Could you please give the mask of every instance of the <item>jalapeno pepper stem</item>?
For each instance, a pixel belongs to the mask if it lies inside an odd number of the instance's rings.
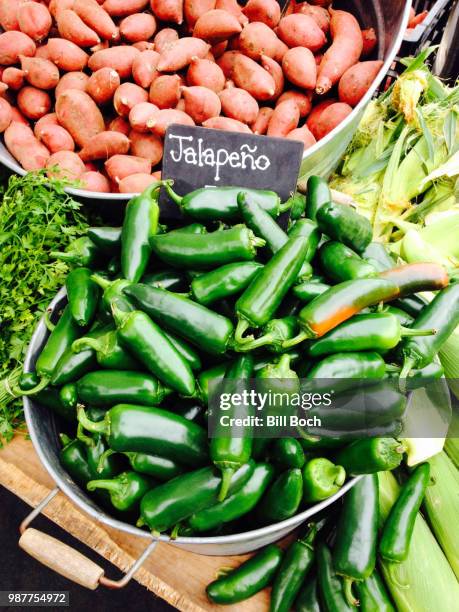
[[[177,205],[181,206],[183,199],[183,197],[178,195],[177,193],[173,191],[172,187],[173,181],[167,180],[168,181],[164,181],[164,185],[169,196]]]
[[[48,331],[52,332],[55,328],[55,324],[51,321],[50,317],[52,313],[52,309],[47,309],[44,314],[43,319],[44,322],[46,327],[47,327]]]
[[[289,199],[279,205],[279,214],[283,213],[291,209],[292,206],[294,201],[294,196],[291,196]]]
[[[88,446],[94,446],[95,443],[93,439],[85,434],[83,426],[79,423],[77,427],[77,432],[76,436],[78,440],[79,440]]]
[[[100,351],[102,348],[102,343],[98,339],[94,338],[84,337],[73,342],[72,347],[72,352],[78,353],[87,349],[93,349],[96,351]]]
[[[111,309],[114,320],[117,327],[121,327],[127,319],[129,317],[129,313],[127,313],[119,308],[114,301],[111,304]]]
[[[83,407],[81,405],[77,411],[77,417],[78,421],[84,429],[94,433],[106,434],[108,433],[109,425],[105,419],[99,422],[95,422],[89,419]]]
[[[93,281],[100,287],[104,290],[108,288],[111,284],[113,282],[109,280],[98,274],[92,274],[90,278]]]
[[[117,494],[120,495],[123,493],[124,484],[115,479],[101,479],[99,480],[93,480],[88,482],[86,486],[89,491],[93,491],[97,489],[104,489]]]
[[[335,472],[334,482],[336,485],[341,486],[343,485],[346,479],[346,474],[345,470],[342,466],[338,465],[335,465],[333,469],[332,468],[331,473]]]
[[[222,481],[218,496],[217,498],[220,503],[226,498],[231,482],[232,477],[235,471],[235,468],[222,468],[221,472],[222,476]]]
[[[100,456],[97,467],[97,472],[102,472],[104,468],[104,462],[112,455],[116,453],[114,450],[109,448]]]
[[[401,371],[401,367],[393,364],[386,364],[386,372],[399,372]]]
[[[343,581],[343,585],[344,595],[346,600],[349,605],[355,607],[359,605],[359,600],[354,597],[352,590],[354,579],[348,577],[344,577]]]
[[[250,241],[253,246],[257,248],[262,247],[263,247],[266,245],[266,241],[263,239],[256,236],[252,233],[250,237]]]
[[[405,359],[399,377],[399,387],[402,392],[406,392],[406,380],[408,377],[415,364],[415,360],[412,356]]]
[[[272,344],[274,339],[273,335],[269,333],[252,340],[248,336],[246,339],[242,339],[243,342],[239,344],[237,342],[234,348],[237,352],[242,352],[251,351],[258,348],[268,345]]]
[[[306,340],[311,338],[310,334],[304,331],[302,331],[296,336],[288,340],[284,341],[282,344],[282,348],[284,349],[288,349],[301,343]]]
[[[180,531],[181,525],[181,524],[179,521],[173,528],[171,532],[170,539],[173,540],[177,539],[178,536]]]
[[[402,337],[417,336],[429,336],[434,335],[438,332],[437,331],[436,329],[432,329],[422,330],[412,329],[401,326],[401,335]]]
[[[59,436],[62,446],[65,447],[69,445],[72,441],[70,437],[64,433],[60,433]]]
[[[237,345],[246,343],[254,341],[254,336],[249,336],[245,338],[243,336],[246,330],[250,328],[250,323],[245,319],[239,318],[237,324],[236,329],[234,335],[234,340]]]
[[[17,384],[11,388],[12,393],[17,397],[34,395],[42,391],[48,386],[50,381],[50,377],[46,377],[41,379],[39,383],[33,388],[29,390],[25,391],[21,389]]]

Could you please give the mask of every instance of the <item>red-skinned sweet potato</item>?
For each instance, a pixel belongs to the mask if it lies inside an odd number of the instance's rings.
[[[192,30],[196,22],[200,16],[211,10],[215,9],[216,0],[184,0],[184,13],[185,19],[190,30]]]
[[[0,0],[0,25],[4,31],[19,30],[18,15],[18,5],[17,0]]]
[[[313,52],[320,50],[326,42],[326,38],[324,33],[312,17],[300,13],[284,17],[280,21],[277,30],[278,37],[286,44],[290,47],[305,47],[309,49]]]
[[[40,118],[35,124],[34,129],[34,134],[37,139],[41,140],[41,135],[43,128],[49,125],[53,125],[58,126],[59,124],[56,113],[49,113]]]
[[[114,95],[120,84],[120,78],[117,72],[111,68],[105,67],[94,72],[89,78],[84,89],[99,106],[107,103],[112,100]]]
[[[246,25],[248,22],[248,18],[243,14],[242,9],[237,0],[216,0],[215,9],[226,11],[236,17],[242,26]]]
[[[231,79],[234,69],[235,62],[237,57],[241,55],[239,51],[233,50],[225,51],[219,59],[215,62],[221,69],[223,73],[226,78]]]
[[[172,75],[159,75],[153,82],[149,91],[149,101],[155,105],[160,109],[175,108],[180,98],[180,88],[182,84],[181,77],[176,74]]]
[[[383,61],[371,61],[359,62],[350,68],[344,73],[339,82],[338,91],[340,101],[348,104],[351,106],[356,106],[367,92],[383,65]]]
[[[253,60],[239,53],[235,56],[234,63],[234,68],[232,73],[233,79],[237,86],[242,88],[249,92],[255,99],[263,101],[271,99],[275,93],[276,89],[275,83],[273,77],[263,68]]]
[[[252,125],[250,126],[254,134],[261,135],[266,134],[269,122],[272,115],[274,111],[274,109],[270,107],[261,107],[258,113],[257,117]]]
[[[205,127],[213,129],[217,129],[227,131],[234,131],[244,133],[252,133],[252,132],[248,125],[234,119],[228,117],[218,116],[219,117],[214,117],[207,120],[201,124]]]
[[[176,109],[163,109],[158,111],[158,112],[151,121],[147,124],[150,130],[159,137],[163,137],[169,125],[175,123],[193,126],[195,124],[192,118],[184,112]]]
[[[243,123],[250,124],[254,123],[257,118],[259,111],[259,107],[257,102],[254,97],[249,94],[246,90],[234,87],[229,87],[220,92],[219,96],[220,98],[223,114],[228,117],[234,119]],[[213,117],[216,116],[220,113],[214,113]]]
[[[189,87],[183,87],[182,92],[185,103],[185,111],[193,120],[197,124],[201,124],[209,118],[219,115],[222,107],[219,96],[213,90],[200,86],[193,86]]]
[[[97,171],[91,170],[83,173],[79,178],[83,190],[104,193],[110,193],[110,183],[108,179],[101,173]]]
[[[14,122],[19,123],[28,127],[30,126],[28,119],[21,113],[19,109],[13,106],[11,107],[12,115],[12,123]]]
[[[60,79],[59,71],[56,65],[49,60],[38,58],[33,58],[21,55],[20,58],[21,64],[21,68],[24,74],[25,78],[29,84],[40,89],[55,89]]]
[[[49,38],[46,47],[48,58],[57,65],[57,67],[65,71],[82,71],[86,66],[88,62],[88,56],[85,52],[72,42],[61,38]]]
[[[377,36],[374,28],[369,28],[361,31],[362,36],[362,40],[363,44],[361,56],[362,58],[366,58],[372,53],[375,48],[377,44]]]
[[[313,19],[324,33],[327,34],[330,28],[330,14],[325,8],[308,4],[307,2],[302,2],[298,4],[295,12],[307,15]]]
[[[275,0],[249,0],[243,9],[243,12],[249,20],[251,22],[261,22],[273,29],[279,24],[281,12],[279,3]]]
[[[274,81],[275,85],[275,91],[272,97],[273,100],[275,100],[280,96],[284,89],[285,81],[283,71],[281,66],[273,59],[267,56],[263,55],[261,58],[261,63],[263,67],[272,77]]]
[[[200,39],[191,37],[185,37],[176,41],[165,47],[161,54],[156,68],[161,72],[176,72],[189,65],[193,57],[201,58],[205,57],[210,47],[207,43]]]
[[[8,150],[11,154],[27,172],[44,168],[50,155],[48,149],[36,139],[32,130],[28,126],[13,120],[4,133],[5,144]]]
[[[50,156],[46,162],[47,174],[50,178],[54,178],[67,179],[73,181],[79,179],[81,175],[85,172],[85,168],[84,164],[77,154],[71,151],[58,151]]]
[[[2,133],[8,128],[12,121],[13,117],[11,106],[7,100],[3,98],[0,98],[0,133]]]
[[[316,142],[316,140],[306,125],[302,126],[304,127],[297,128],[288,133],[286,137],[288,139],[301,141],[304,146],[304,150],[305,150],[313,146]]]
[[[278,46],[279,40],[273,30],[263,23],[259,22],[252,22],[245,26],[239,36],[238,41],[238,49],[245,55],[255,60],[259,60],[262,55],[272,58],[276,57],[278,50]]]
[[[124,45],[119,45],[121,46],[113,47],[96,52],[89,58],[88,65],[93,72],[105,67],[113,68],[119,75],[121,79],[126,79],[130,77],[132,72],[133,62],[141,54],[135,47]]]
[[[148,160],[152,166],[156,166],[162,160],[163,152],[163,144],[161,138],[153,134],[141,133],[133,130],[130,134],[131,148],[131,154]]]
[[[156,21],[153,15],[146,13],[140,13],[136,14],[133,14],[123,19],[120,23],[119,28],[121,37],[130,42],[134,43],[142,41],[146,41],[152,37],[155,33],[157,28]]]
[[[52,24],[52,18],[48,8],[44,5],[37,2],[18,2],[17,15],[18,26],[21,31],[29,36],[36,41],[41,41],[49,34]]]
[[[196,22],[193,32],[193,36],[214,44],[227,39],[236,34],[241,33],[242,27],[236,16],[226,11],[219,9],[213,9],[202,15]]]
[[[286,100],[275,107],[269,122],[267,132],[267,136],[280,137],[285,137],[288,133],[297,128],[300,118],[300,114],[298,106],[294,100]]]
[[[283,59],[282,64],[282,68],[285,76],[290,82],[299,87],[306,89],[314,89],[317,79],[317,66],[313,55],[311,51],[304,47],[295,47],[288,50]]]
[[[136,13],[141,12],[148,4],[148,0],[105,0],[102,6],[105,11],[112,17],[124,17]]]
[[[116,111],[119,115],[127,117],[134,106],[142,102],[148,102],[148,92],[134,83],[126,82],[120,85],[116,90],[113,99],[113,104]]]
[[[144,173],[137,173],[126,177],[119,182],[119,193],[132,193],[134,194],[141,193],[148,187],[159,179],[153,175]]]
[[[312,92],[308,92],[304,93],[299,91],[291,90],[283,93],[277,100],[276,105],[277,105],[286,100],[292,99],[297,103],[300,113],[300,118],[304,118],[310,113],[312,106]]]
[[[105,131],[105,126],[103,117],[97,105],[87,93],[77,90],[67,90],[59,96],[56,102],[55,109],[59,122],[70,133],[77,145],[81,147],[85,146],[87,142],[101,132]]]
[[[51,107],[51,99],[48,93],[40,89],[30,86],[25,86],[17,93],[17,105],[22,114],[28,118],[33,120],[37,120],[50,111]]]
[[[132,75],[135,82],[140,86],[144,88],[149,88],[153,81],[158,76],[157,65],[160,56],[158,52],[154,50],[145,50],[138,55],[134,60],[132,67]]]
[[[330,97],[330,99],[323,100],[314,106],[311,111],[306,121],[306,124],[311,131],[311,126],[315,125],[319,119],[323,111],[327,108],[333,104],[339,101]]]
[[[110,16],[100,5],[96,0],[74,0],[73,4],[69,8],[73,9],[85,24],[98,34],[103,40],[115,40],[118,35],[118,30],[116,25]]]
[[[128,136],[131,130],[129,122],[123,117],[117,116],[110,121],[107,126],[107,130],[118,132]]]
[[[149,174],[151,170],[151,163],[146,159],[130,155],[115,155],[105,162],[105,170],[112,181],[118,183],[125,177],[133,174],[142,173]]]
[[[2,81],[11,89],[15,91],[19,90],[24,84],[24,73],[21,69],[14,67],[7,67],[3,72],[2,77]]]
[[[83,147],[79,153],[80,158],[85,162],[101,159],[106,160],[114,155],[121,154],[127,154],[130,147],[130,142],[129,138],[120,132],[108,131],[104,131],[95,136]]]
[[[157,33],[154,38],[154,50],[160,54],[172,43],[178,40],[179,38],[177,31],[171,28],[164,28]]]
[[[7,31],[0,35],[0,64],[4,66],[14,65],[19,62],[19,57],[22,55],[30,57],[34,56],[36,50],[36,46],[33,40],[25,33],[17,31]]]
[[[87,26],[77,14],[75,11],[68,9],[57,12],[56,19],[58,30],[62,38],[69,40],[80,47],[91,47],[99,43],[100,39],[96,32]]]
[[[343,121],[352,111],[352,107],[346,103],[336,102],[324,108],[316,120],[310,117],[307,123],[310,130],[316,139],[319,140],[323,138]]]
[[[150,0],[150,6],[152,11],[157,18],[163,21],[168,22],[175,23],[179,25],[183,22],[183,0]]]
[[[34,130],[37,137],[48,149],[51,154],[61,151],[74,151],[75,146],[73,139],[67,130],[61,126],[50,123],[48,123],[41,126],[39,130]]]
[[[216,63],[206,59],[193,58],[189,66],[186,79],[189,86],[201,86],[206,87],[217,93],[223,90],[225,83],[225,76],[221,68]]]
[[[65,73],[60,79],[55,91],[55,97],[56,99],[65,91],[69,89],[76,89],[81,91],[85,91],[89,79],[88,75],[83,72],[79,71]]]
[[[147,102],[142,103],[138,104],[132,108],[129,114],[129,122],[132,129],[136,131],[141,133],[145,133],[149,131],[149,128],[147,126],[148,122],[152,119],[159,110],[159,108],[154,104]]]

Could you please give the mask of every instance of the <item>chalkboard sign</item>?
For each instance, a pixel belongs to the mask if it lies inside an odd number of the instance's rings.
[[[296,187],[304,145],[298,141],[197,127],[192,127],[181,125],[171,125],[165,134],[162,179],[174,179],[174,191],[181,195],[205,186],[220,186],[231,185],[254,188],[270,189],[279,194],[282,200],[286,200]],[[167,216],[178,216],[177,206],[171,203],[164,192],[161,197],[162,212]]]

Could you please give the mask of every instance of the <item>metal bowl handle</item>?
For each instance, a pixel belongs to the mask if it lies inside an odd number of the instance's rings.
[[[70,546],[43,532],[30,527],[30,523],[40,514],[45,507],[59,492],[59,488],[55,487],[22,522],[19,529],[20,533],[19,546],[32,557],[55,572],[76,583],[91,590],[95,590],[100,585],[115,589],[124,588],[136,572],[157,546],[158,540],[153,538],[144,551],[120,580],[113,580],[105,576],[103,568]]]

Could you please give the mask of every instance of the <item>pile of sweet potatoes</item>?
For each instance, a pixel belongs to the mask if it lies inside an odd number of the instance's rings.
[[[25,170],[48,168],[48,172],[79,180],[83,188],[97,192],[139,192],[159,176],[166,128],[175,123],[297,139],[308,148],[335,128],[361,99],[383,65],[380,61],[366,60],[377,43],[374,29],[362,31],[353,14],[331,8],[328,0],[291,1],[282,18],[277,0],[248,0],[244,7],[231,0],[0,0],[0,95],[0,127],[6,147]]]

